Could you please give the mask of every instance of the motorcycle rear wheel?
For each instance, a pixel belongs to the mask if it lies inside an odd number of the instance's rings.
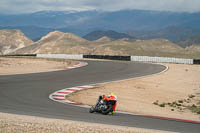
[[[102,110],[102,114],[107,115],[108,113],[113,111],[112,105],[110,104],[109,104],[106,110]]]

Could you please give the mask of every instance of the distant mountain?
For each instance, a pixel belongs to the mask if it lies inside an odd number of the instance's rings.
[[[34,42],[32,41],[25,36],[21,31],[17,30],[0,30],[0,55],[3,54],[7,54],[16,50],[27,46],[32,44]]]
[[[153,31],[163,29],[169,26],[183,27],[185,28],[200,29],[200,24],[199,26],[200,18],[200,13],[191,13],[167,12],[156,11],[140,10],[124,10],[109,12],[105,12],[93,10],[89,11],[76,12],[54,11],[43,11],[29,14],[9,15],[0,15],[0,27],[16,27],[20,26],[24,27],[29,26],[34,26],[43,28],[59,30],[59,31],[66,32],[74,33],[80,36],[86,35],[88,33],[99,29],[104,31],[109,30],[113,30],[119,32],[136,31],[134,30],[145,31]]]
[[[188,28],[176,26],[169,26],[163,29],[151,31],[132,31],[126,32],[131,36],[133,36],[137,38],[138,39],[144,40],[160,38],[164,38],[169,40],[173,42],[178,42],[190,37],[195,36],[200,36],[200,28],[199,30],[197,29]]]
[[[59,11],[43,11],[39,12],[27,14],[11,15],[0,15],[0,26],[4,27],[9,26],[13,27],[20,26],[34,26],[46,28],[56,29],[63,28],[76,29],[80,28],[83,29],[82,25],[86,24],[84,28],[84,29],[89,27],[87,26],[86,26],[90,20],[94,18],[95,16],[99,14],[98,12],[94,11],[73,12]]]
[[[89,11],[76,12],[56,11],[43,11],[29,14],[11,15],[0,15],[0,25],[4,27],[7,26],[35,26],[55,29],[62,28],[85,29],[100,29],[104,30],[104,29],[108,30],[125,31],[130,29],[134,30],[152,30],[164,28],[171,25],[187,27],[200,29],[200,24],[199,26],[200,18],[200,13],[188,13],[166,12],[157,11],[139,10],[124,10],[109,12],[101,12],[94,10]]]
[[[82,37],[88,40],[92,40],[90,41],[95,40],[97,40],[101,38],[106,36],[107,37],[111,38],[112,39],[130,38],[134,38],[133,37],[129,35],[124,33],[120,33],[115,31],[110,30],[106,31],[99,30],[91,32],[84,36]]]
[[[193,36],[195,37],[191,37],[186,39],[182,41],[177,42],[177,44],[185,48],[186,47],[193,45],[200,45],[200,36]]]

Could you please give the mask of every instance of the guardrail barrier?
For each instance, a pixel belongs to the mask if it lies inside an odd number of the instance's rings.
[[[194,62],[194,60],[192,59],[175,58],[163,57],[156,57],[142,56],[131,56],[131,61],[135,61],[150,62],[155,62],[166,63],[170,63],[185,64],[193,64]]]
[[[44,58],[56,58],[69,59],[83,59],[83,55],[82,54],[78,55],[66,54],[37,54],[37,57]]]
[[[83,58],[87,58],[96,59],[102,59],[115,60],[120,60],[127,61],[131,61],[131,56],[117,56],[103,55],[83,55]]]
[[[42,58],[54,58],[71,59],[101,59],[114,60],[129,61],[150,62],[167,63],[185,64],[200,64],[200,59],[191,59],[177,58],[163,57],[159,57],[141,56],[119,56],[101,55],[90,55],[76,54],[78,55],[70,54],[17,54],[15,55],[0,55],[3,56],[34,56]]]

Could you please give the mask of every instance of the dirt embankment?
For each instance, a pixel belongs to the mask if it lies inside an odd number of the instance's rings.
[[[118,103],[117,110],[135,113],[135,114],[139,114],[152,115],[177,118],[184,119],[192,120],[196,120],[200,121],[200,114],[198,114],[200,110],[200,65],[194,65],[172,64],[165,64],[169,66],[169,70],[167,72],[157,75],[125,81],[110,83],[100,86],[96,88],[85,90],[73,94],[68,98],[71,100],[83,104],[94,105],[96,100],[99,95],[104,94],[108,94],[111,92],[115,92],[118,97]]]
[[[6,75],[19,74],[32,73],[43,72],[52,71],[63,70],[68,69],[68,67],[78,64],[78,61],[67,60],[59,59],[47,59],[29,58],[8,58],[0,57],[0,75]]]

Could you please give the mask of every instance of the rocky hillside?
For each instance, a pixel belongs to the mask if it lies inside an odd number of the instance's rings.
[[[88,40],[92,40],[90,41],[95,40],[97,40],[101,38],[106,36],[107,37],[114,39],[129,38],[133,38],[133,37],[129,35],[124,33],[120,33],[115,31],[110,30],[106,31],[96,30],[98,31],[94,31],[89,33],[82,38],[84,38]]]
[[[96,47],[94,53],[101,54],[106,54],[113,55],[111,54],[122,55],[134,55],[159,56],[166,56],[170,57],[177,56],[177,55],[182,56],[186,53],[184,53],[185,50],[177,45],[165,39],[161,39],[143,40],[139,40],[125,39],[121,39],[119,40],[113,41],[100,46]]]
[[[186,47],[193,45],[200,45],[200,36],[193,36],[195,37],[191,37],[177,43],[179,44],[179,45],[185,48]]]
[[[21,31],[17,30],[0,30],[0,54],[7,54],[12,52],[16,50],[27,46],[33,43],[33,41],[26,37]]]
[[[200,58],[200,49],[195,47],[196,46],[191,47],[183,48],[174,43],[170,42],[169,40],[163,39],[140,40],[125,38],[114,40],[110,38],[105,36],[97,40],[93,41],[89,41],[70,33],[65,33],[57,31],[55,31],[48,34],[42,38],[38,41],[29,46],[20,49],[14,52],[14,53],[21,54],[25,54],[30,53],[28,54],[39,53],[52,53],[57,54],[55,53],[72,54],[87,54],[110,55],[129,55],[152,56],[173,57],[196,58]]]
[[[114,41],[113,39],[106,36],[101,37],[103,38],[99,38],[99,39],[94,41],[94,42],[98,43],[102,43],[100,44],[105,43],[109,42]]]
[[[200,59],[200,45],[192,45],[190,46],[185,48],[187,52],[187,53],[199,55],[198,56]]]
[[[88,50],[87,44],[90,42],[86,40],[73,34],[69,33],[65,33],[57,31],[55,31],[48,34],[42,38],[37,42],[36,42],[30,46],[26,47],[16,51],[15,53],[66,53],[71,54],[88,53],[89,49]]]

